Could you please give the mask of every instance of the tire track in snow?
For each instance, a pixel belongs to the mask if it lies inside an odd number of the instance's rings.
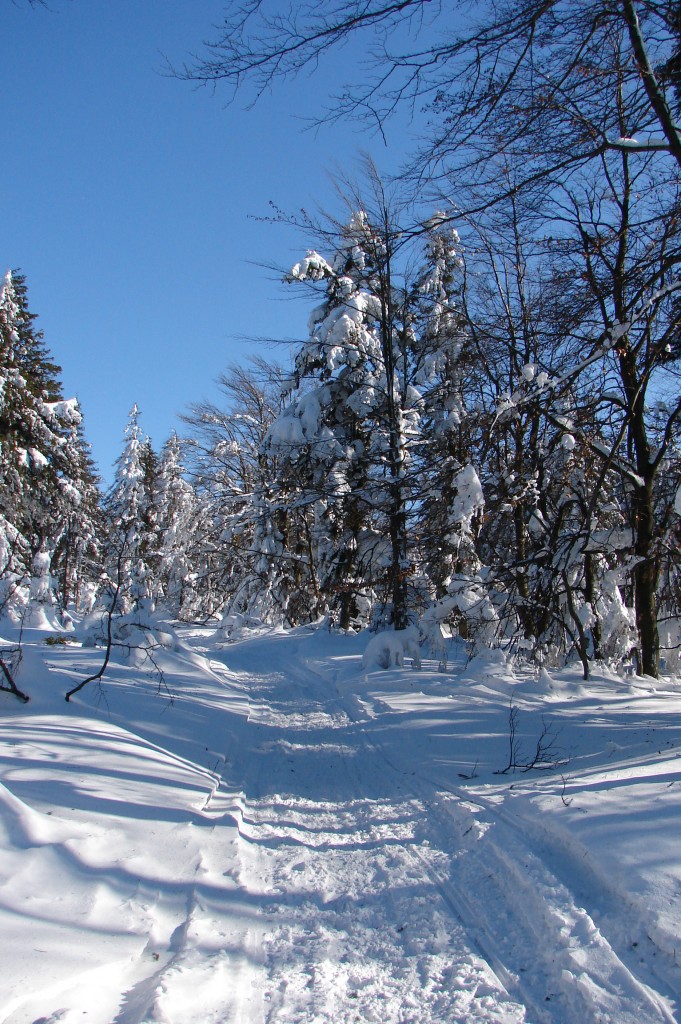
[[[288,798],[277,804],[250,805],[248,830],[244,835],[242,884],[251,891],[260,891],[270,923],[265,938],[270,980],[264,995],[271,1008],[264,1019],[272,1022],[309,1021],[418,1021],[422,1022],[525,1021],[524,1009],[510,1000],[486,964],[471,949],[467,936],[434,883],[428,860],[447,860],[446,854],[425,844],[420,855],[413,851],[419,840],[423,808],[418,801],[408,801],[402,806],[357,798],[350,806]],[[279,817],[284,802],[287,807],[287,824]]]
[[[639,976],[645,987],[654,992],[657,987],[665,1000],[672,1002],[681,996],[681,969],[675,959],[649,935],[639,908],[607,878],[593,869],[588,861],[588,852],[570,836],[554,832],[540,821],[526,820],[503,807],[499,807],[478,793],[469,793],[453,787],[435,796],[448,814],[451,798],[470,806],[474,813],[493,816],[500,828],[506,828],[539,857],[548,863],[557,879],[569,889],[579,879],[579,902],[585,905],[592,919],[635,978]]]
[[[439,894],[464,929],[470,942],[487,964],[504,990],[530,1012],[533,1024],[564,1024],[568,1024],[568,1018],[547,1013],[544,1004],[546,998],[524,979],[522,970],[516,971],[509,964],[504,950],[486,923],[486,908],[475,905],[466,893],[470,886],[468,881],[464,885],[456,876],[454,866],[461,853],[460,833],[455,833],[445,817],[434,812],[436,808],[431,791],[417,781],[411,773],[404,772],[391,762],[381,744],[371,736],[362,721],[354,712],[354,700],[346,710],[359,727],[362,742],[381,759],[387,771],[403,779],[406,790],[421,802],[424,817],[429,820],[429,829],[438,845],[449,851],[451,855],[446,864],[426,861],[420,848],[414,851]],[[372,713],[371,709],[361,705],[368,720],[373,722],[380,716]],[[586,1024],[587,1016],[577,1016],[574,1024]],[[500,902],[496,900],[489,905],[498,909]],[[462,833],[470,832],[472,828],[470,824]]]
[[[444,835],[450,833],[450,848],[457,851],[448,876],[440,874],[440,883],[452,906],[475,938],[480,949],[510,993],[523,1000],[540,1024],[585,1024],[588,1020],[604,1024],[676,1024],[672,1006],[673,994],[664,983],[665,996],[640,979],[600,931],[587,911],[577,904],[568,887],[561,882],[509,817],[493,805],[452,789],[441,795],[430,789],[426,781],[401,771],[363,726],[366,741],[381,755],[388,769],[404,777]]]
[[[526,1019],[524,1007],[510,998],[488,964],[471,947],[466,931],[455,916],[429,861],[442,862],[446,872],[450,856],[431,840],[422,803],[417,797],[381,794],[384,767],[370,747],[362,747],[360,763],[376,777],[369,783],[358,767],[356,727],[333,695],[319,699],[320,678],[317,673],[295,670],[295,709],[288,712],[277,697],[267,701],[261,689],[251,717],[252,748],[240,765],[244,784],[243,816],[239,825],[241,866],[237,879],[241,889],[261,903],[264,922],[263,944],[269,979],[263,991],[265,1021],[269,1024],[361,1022],[440,1024],[522,1024]]]
[[[518,983],[509,990],[532,995],[538,1020],[560,1024],[567,1022],[608,1021],[617,1024],[671,1023],[675,1020],[668,1001],[641,982],[620,958],[584,908],[578,906],[569,890],[557,879],[549,867],[527,845],[523,839],[493,819],[486,821],[459,802],[447,804],[448,817],[458,823],[461,845],[447,882],[465,919],[479,928],[482,949],[501,959]],[[435,820],[445,820],[437,800],[428,803]]]
[[[485,834],[500,870],[510,879],[525,914],[533,902],[538,915],[544,904],[545,932],[555,935],[557,948],[565,947],[562,959],[563,980],[568,980],[568,995],[575,986],[583,988],[586,995],[601,988],[606,1004],[614,992],[629,992],[631,1011],[617,1010],[615,1020],[627,1021],[627,1011],[633,1021],[676,1021],[673,1009],[681,992],[681,970],[648,939],[648,957],[638,941],[631,940],[629,907],[621,902],[606,915],[602,906],[608,903],[608,895],[604,899],[601,882],[593,890],[588,881],[588,868],[574,858],[566,869],[566,851],[536,840],[536,826],[514,820],[511,814],[474,798],[467,803],[478,822],[494,822],[495,836],[490,829]],[[456,817],[467,804],[465,797],[438,794],[435,799],[442,813]],[[579,898],[573,892],[575,878],[579,878]],[[641,932],[640,922],[633,922],[635,935]]]

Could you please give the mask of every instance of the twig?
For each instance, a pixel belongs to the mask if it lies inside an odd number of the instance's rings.
[[[505,774],[511,771],[550,770],[566,763],[566,759],[560,756],[560,752],[555,746],[559,734],[547,720],[542,713],[542,729],[537,740],[533,757],[525,758],[521,757],[520,742],[517,736],[517,727],[519,711],[511,698],[509,709],[509,761],[504,769],[496,771],[495,774]]]
[[[109,609],[107,612],[107,623],[106,644],[104,661],[98,672],[88,677],[66,693],[65,698],[66,702],[70,702],[70,698],[82,689],[88,684],[95,681],[101,681],[106,670],[110,659],[113,642],[113,633],[112,622],[118,599],[122,586],[122,575],[121,570],[124,545],[118,555],[118,566],[117,579]]]

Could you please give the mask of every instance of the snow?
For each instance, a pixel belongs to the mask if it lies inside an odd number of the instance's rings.
[[[243,624],[230,634],[208,627],[175,626],[175,642],[154,652],[164,679],[114,655],[103,685],[91,684],[66,705],[63,693],[100,666],[103,652],[79,644],[79,629],[49,646],[49,623],[25,630],[17,684],[32,696],[27,706],[0,692],[0,932],[3,937],[0,1024],[223,1024],[323,1024],[374,1021],[384,1024],[644,1024],[676,1021],[681,990],[680,949],[681,681],[597,676],[585,683],[577,670],[528,675],[495,651],[468,662],[462,642],[449,640],[448,672],[424,655],[421,671],[401,665],[395,636],[335,635],[322,626],[288,632]],[[527,763],[548,734],[553,770],[508,772],[510,705],[516,708],[517,763]],[[389,668],[374,672],[377,659],[363,654],[387,642]],[[19,632],[3,622],[2,648],[15,644]]]
[[[48,458],[41,452],[34,448],[29,448],[27,453],[30,459],[30,462],[33,468],[37,470],[41,470],[49,464]]]
[[[366,670],[386,669],[395,666],[400,667],[405,664],[405,657],[411,659],[412,667],[421,668],[421,656],[418,640],[418,629],[413,626],[399,632],[389,631],[378,633],[369,640],[362,658],[362,667]]]
[[[289,277],[293,280],[320,280],[331,275],[333,272],[331,267],[324,258],[319,255],[316,251],[309,250],[305,259],[298,263],[291,269]]]
[[[451,516],[454,521],[459,522],[463,531],[470,532],[473,517],[484,509],[484,497],[481,483],[473,465],[466,465],[455,474],[452,481],[452,485],[456,492],[452,504]]]
[[[82,420],[82,415],[80,411],[78,400],[75,398],[44,403],[45,407],[53,417],[68,425],[78,425]]]

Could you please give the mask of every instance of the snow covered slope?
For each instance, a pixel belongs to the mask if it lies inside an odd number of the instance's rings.
[[[434,663],[370,673],[361,668],[367,637],[339,637],[325,631],[261,632],[217,646],[208,630],[184,628],[176,645],[157,654],[163,680],[132,664],[113,664],[102,687],[92,684],[67,705],[63,693],[98,667],[102,653],[75,645],[45,646],[45,633],[27,630],[17,682],[32,698],[28,706],[0,693],[0,1024],[228,1024],[352,1024],[472,1024],[644,1024],[676,1021],[681,993],[681,843],[681,692],[671,684],[600,677],[586,685],[574,675],[519,677],[492,657],[438,671]],[[501,773],[511,760],[523,766],[538,757],[538,768]]]

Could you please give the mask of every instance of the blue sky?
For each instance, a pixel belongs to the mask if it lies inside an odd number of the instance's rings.
[[[353,173],[359,151],[371,151],[381,167],[395,170],[397,159],[378,139],[352,125],[327,127],[316,134],[304,130],[302,117],[320,109],[309,98],[324,94],[341,81],[353,52],[345,48],[314,80],[304,77],[264,97],[249,111],[241,101],[227,106],[227,95],[164,76],[164,54],[178,65],[209,36],[223,9],[222,0],[51,0],[48,7],[32,7],[24,0],[2,0],[3,159],[0,165],[4,211],[0,250],[0,270],[19,267],[26,274],[31,306],[55,360],[62,366],[65,394],[79,397],[85,416],[86,434],[103,477],[109,482],[131,404],[141,407],[141,425],[159,450],[190,403],[218,397],[213,382],[229,363],[243,360],[253,348],[247,337],[301,338],[307,319],[307,305],[289,301],[275,274],[253,263],[289,267],[305,250],[306,240],[285,227],[260,223],[253,218],[267,214],[269,199],[287,210],[334,204],[329,172],[335,165]]]

